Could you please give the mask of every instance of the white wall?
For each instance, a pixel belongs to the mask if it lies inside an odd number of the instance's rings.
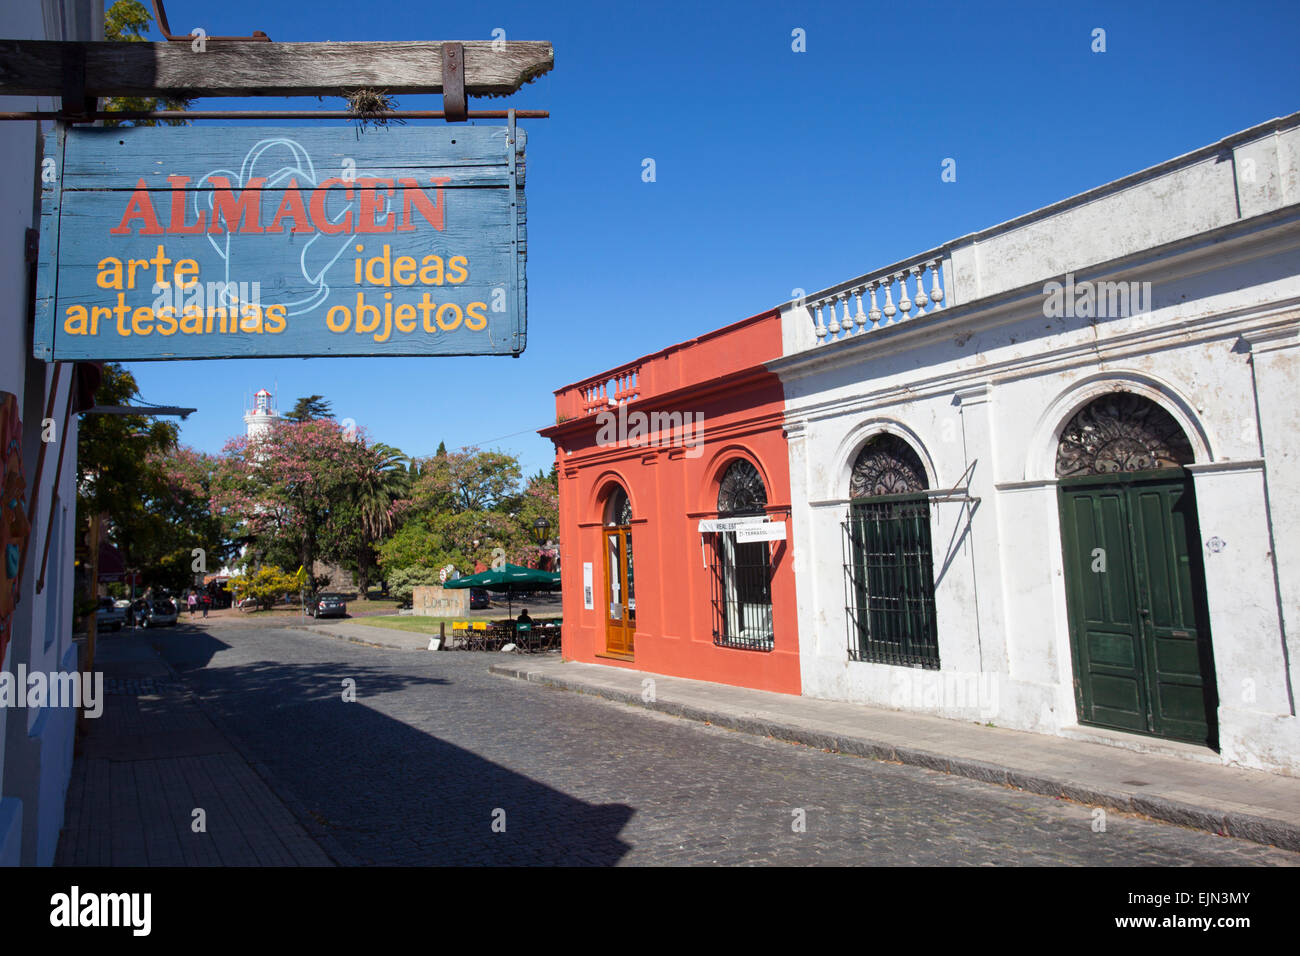
[[[19,395],[23,428],[24,471],[28,482],[28,499],[37,501],[20,601],[13,617],[13,635],[2,666],[12,673],[21,662],[31,671],[72,671],[78,669],[78,649],[71,639],[75,517],[76,421],[69,423],[62,475],[55,479],[59,444],[49,444],[40,488],[33,488],[51,368],[31,359],[27,301],[27,266],[24,260],[24,228],[37,225],[37,176],[40,155],[38,129],[33,122],[0,122],[0,167],[11,173],[0,184],[0,221],[9,225],[0,232],[0,389]],[[52,863],[64,814],[64,800],[71,771],[76,710],[70,708],[0,709],[0,865]],[[5,36],[20,38],[45,39],[102,38],[103,3],[84,0],[9,0],[5,8]],[[50,99],[0,97],[0,110],[54,109],[58,105]],[[54,406],[60,439],[73,369],[65,367]],[[42,593],[35,592],[48,527],[54,527]],[[55,518],[50,522],[51,502],[56,495]]]
[[[1221,759],[1230,764],[1300,774],[1300,727],[1295,716],[1300,618],[1300,419],[1295,400],[1300,352],[1300,120],[1299,115],[1288,126],[1237,139],[1211,157],[1201,151],[1013,224],[952,243],[952,284],[962,305],[816,346],[806,311],[785,309],[787,355],[773,364],[786,387],[804,693],[1052,733],[1077,724],[1054,465],[1060,429],[1085,402],[1117,387],[1140,393],[1162,405],[1180,422],[1195,451],[1194,475],[1202,543],[1218,537],[1219,551],[1206,550],[1207,595],[1218,685]],[[959,495],[932,495],[931,507],[941,671],[927,676],[908,668],[849,661],[840,524],[847,512],[850,465],[865,441],[882,430],[905,437],[926,463],[932,491],[963,486]],[[1043,283],[1066,272],[1079,280],[1152,282],[1152,310],[1125,318],[1048,318],[1043,309]]]

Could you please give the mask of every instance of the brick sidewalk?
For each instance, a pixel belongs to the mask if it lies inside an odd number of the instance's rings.
[[[82,722],[55,866],[329,866],[335,863],[256,770],[240,755],[148,642],[145,632],[126,631],[99,639],[96,666],[106,678],[103,715]],[[194,832],[195,809],[204,811],[206,832]]]

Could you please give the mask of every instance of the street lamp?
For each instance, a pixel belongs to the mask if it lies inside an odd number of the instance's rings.
[[[539,547],[545,545],[549,538],[550,523],[544,517],[540,517],[532,524],[532,535],[534,540]]]

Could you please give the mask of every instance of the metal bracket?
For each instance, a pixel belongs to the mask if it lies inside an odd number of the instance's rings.
[[[63,86],[60,117],[72,122],[90,122],[98,106],[98,99],[86,97],[85,82],[86,71],[85,60],[85,47],[79,44],[70,44],[63,62]]]
[[[172,34],[162,0],[152,0],[156,22],[161,33],[166,40],[173,42],[179,42],[192,43],[195,38],[194,34]],[[257,41],[270,42],[270,38],[262,31],[254,31],[251,36],[205,36],[204,39],[208,41]]]
[[[459,42],[445,42],[441,46],[442,64],[443,103],[446,122],[464,122],[468,117],[464,78],[464,55],[463,44]]]

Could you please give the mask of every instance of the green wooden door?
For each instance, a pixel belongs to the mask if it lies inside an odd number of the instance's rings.
[[[1217,704],[1194,493],[1190,477],[1180,469],[1163,472],[1061,481],[1060,490],[1062,530],[1076,692],[1081,722],[1175,739],[1217,746]]]

